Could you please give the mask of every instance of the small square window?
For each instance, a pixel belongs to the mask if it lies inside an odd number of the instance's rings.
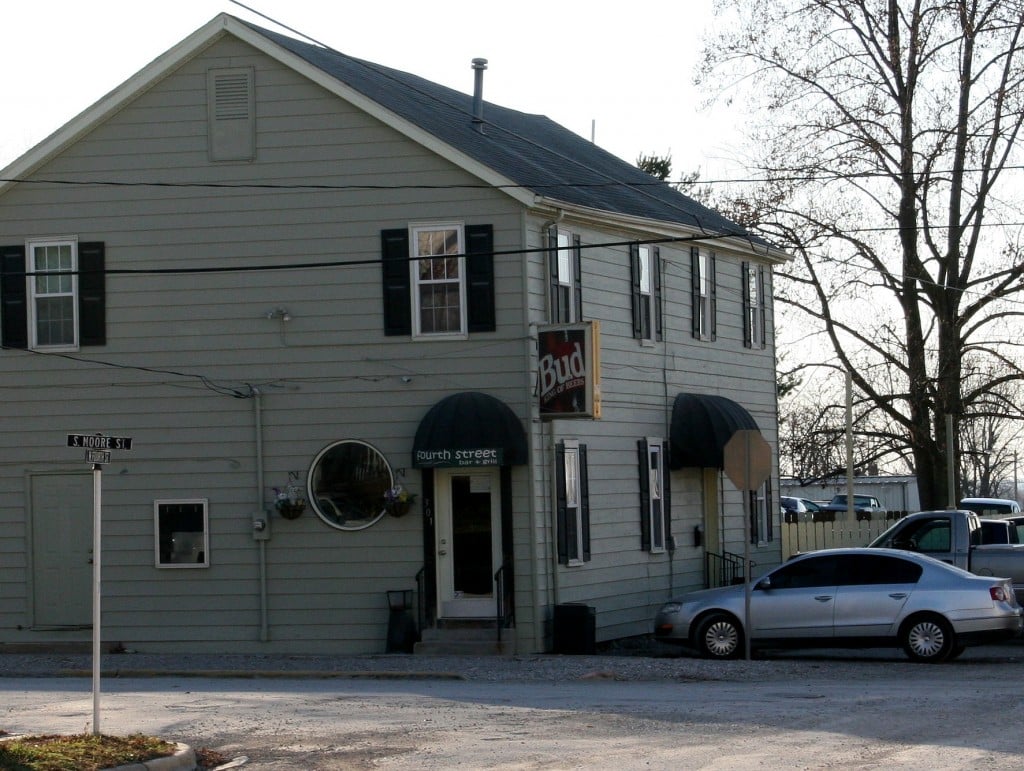
[[[155,548],[155,565],[161,568],[186,568],[209,567],[208,530],[208,499],[186,499],[182,500],[158,500],[154,502]]]

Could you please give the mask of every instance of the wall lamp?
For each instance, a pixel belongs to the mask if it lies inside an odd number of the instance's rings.
[[[292,317],[288,310],[279,307],[266,313],[266,319],[279,319],[284,322],[289,322],[292,318]]]

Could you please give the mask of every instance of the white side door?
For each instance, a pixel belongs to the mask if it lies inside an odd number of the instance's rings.
[[[438,602],[439,618],[493,618],[497,610],[494,576],[501,564],[500,477],[498,468],[475,468],[471,469],[437,469],[435,480],[437,517],[436,524],[436,539]]]

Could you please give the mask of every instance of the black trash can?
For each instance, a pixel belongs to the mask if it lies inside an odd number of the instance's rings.
[[[395,590],[387,592],[389,612],[386,647],[386,653],[413,653],[417,637],[416,625],[411,612],[412,598],[413,592],[409,590]]]
[[[555,604],[553,622],[553,646],[555,654],[592,655],[596,653],[596,611],[594,607],[578,603]]]

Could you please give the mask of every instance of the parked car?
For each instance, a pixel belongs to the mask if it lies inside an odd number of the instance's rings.
[[[751,588],[751,648],[883,647],[900,645],[911,660],[936,663],[958,656],[966,646],[1012,638],[1022,632],[1022,611],[1008,579],[978,576],[923,555],[867,548],[845,548],[813,552],[797,556],[757,580]],[[693,592],[664,604],[655,616],[654,631],[657,639],[694,648],[705,657],[724,659],[739,656],[745,648],[745,585],[737,585]]]
[[[815,517],[816,513],[820,512],[821,508],[817,503],[809,499],[793,497],[781,496],[780,501],[784,522],[791,523],[806,521],[815,521]]]
[[[873,515],[885,515],[886,509],[881,504],[877,497],[863,494],[853,494],[853,509],[857,521],[870,521]],[[834,521],[836,513],[844,513],[848,511],[847,494],[837,494],[822,509],[829,521]]]
[[[993,518],[1012,515],[1021,513],[1021,508],[1018,502],[1014,500],[990,498],[964,498],[959,503],[960,509],[973,511],[984,517]]]

